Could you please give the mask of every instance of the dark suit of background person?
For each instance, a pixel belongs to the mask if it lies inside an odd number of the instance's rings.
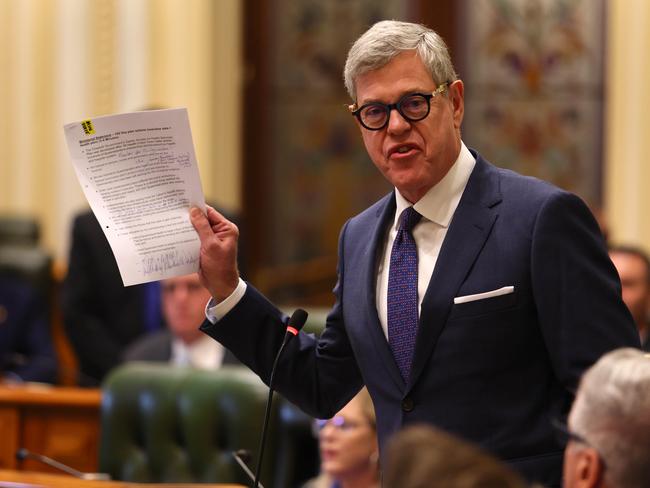
[[[97,386],[108,372],[121,362],[121,357],[126,347],[151,329],[165,328],[161,317],[158,324],[147,325],[146,313],[147,307],[147,284],[124,287],[112,250],[94,214],[90,211],[85,211],[75,217],[72,228],[72,238],[68,264],[68,272],[63,284],[62,297],[62,306],[65,329],[79,363],[79,383],[83,386]]]
[[[605,352],[623,345],[639,346],[638,334],[620,295],[620,285],[595,219],[580,199],[545,182],[493,166],[475,152],[470,153],[476,161],[449,225],[422,301],[410,376],[403,380],[379,320],[376,297],[378,266],[383,258],[388,229],[395,222],[396,196],[392,193],[346,223],[339,237],[337,297],[320,340],[301,332],[285,349],[274,379],[278,392],[315,417],[329,418],[365,384],[374,400],[381,453],[388,438],[403,426],[424,421],[476,443],[506,461],[527,478],[552,486],[560,486],[563,447],[554,436],[550,420],[567,414],[580,374]],[[208,318],[219,308],[224,311],[203,324],[202,329],[236,354],[238,358],[268,382],[271,366],[283,337],[286,317],[248,283],[240,301],[232,300],[242,288],[232,264],[237,232],[211,212],[209,222],[194,208],[191,218],[202,240],[201,267],[205,283],[218,306],[209,310]],[[411,193],[434,166],[425,161],[449,164],[439,178],[448,175],[458,155],[463,108],[463,83],[457,80],[448,86],[447,93],[432,101],[431,113],[418,122],[409,122],[395,110],[389,112],[389,124],[378,132],[360,128],[367,150],[378,169],[403,193]],[[355,76],[353,99],[361,104],[374,100],[390,105],[414,90],[435,90],[447,77],[435,81],[414,50],[397,55],[381,68]],[[409,174],[400,173],[399,157],[383,156],[382,136],[390,143],[415,141],[421,145],[410,159]],[[425,37],[418,26],[393,22],[381,23],[370,28],[382,44],[396,24],[419,40]],[[460,303],[454,299],[504,288],[513,286],[512,293]],[[437,149],[449,147],[444,160],[435,157]],[[435,189],[440,179],[425,187]],[[417,203],[421,196],[408,199]]]
[[[97,386],[110,369],[119,364],[123,348],[145,333],[145,285],[124,287],[115,259],[108,242],[95,216],[90,210],[79,215],[74,219],[67,275],[63,283],[62,296],[62,305],[65,330],[79,362],[79,383],[83,386]]]
[[[47,308],[43,306],[43,302],[31,287],[16,280],[0,279],[0,381],[4,380],[21,382],[25,381],[55,383],[57,371],[57,362],[47,319]]]

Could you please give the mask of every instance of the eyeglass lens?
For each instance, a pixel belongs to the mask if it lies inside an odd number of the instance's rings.
[[[324,419],[315,419],[315,426],[319,431],[323,429],[326,425],[330,424],[337,429],[343,430],[347,430],[357,426],[355,422],[347,421],[343,416],[336,416],[328,420]]]
[[[422,94],[410,94],[400,99],[396,104],[390,105],[379,103],[368,104],[361,108],[359,115],[361,120],[365,126],[371,129],[375,129],[382,128],[387,122],[390,115],[390,111],[394,108],[407,120],[412,122],[421,120],[427,116],[429,112],[429,100],[432,96],[426,96]]]

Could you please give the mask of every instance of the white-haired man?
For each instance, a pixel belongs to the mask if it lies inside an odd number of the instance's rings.
[[[581,381],[569,418],[567,432],[570,438],[565,451],[564,474],[564,488],[647,488],[650,484],[650,354],[631,348],[623,348],[608,353],[586,372]]]
[[[430,423],[481,445],[513,466],[528,479],[556,487],[560,484],[563,447],[555,441],[548,418],[566,414],[580,375],[604,353],[615,348],[640,345],[636,329],[620,295],[620,285],[595,220],[581,199],[543,182],[497,168],[462,143],[461,126],[464,110],[464,85],[455,72],[444,41],[433,31],[421,25],[385,20],[374,25],[356,41],[349,52],[344,77],[353,104],[349,107],[371,160],[395,190],[345,224],[340,235],[336,302],[319,339],[302,332],[285,350],[274,377],[278,391],[316,418],[330,418],[366,384],[375,404],[380,450],[392,434],[409,423]],[[201,239],[200,275],[213,298],[203,330],[233,352],[266,381],[286,327],[286,317],[249,284],[240,280],[236,265],[238,228],[211,208],[205,216],[195,207],[191,217]]]

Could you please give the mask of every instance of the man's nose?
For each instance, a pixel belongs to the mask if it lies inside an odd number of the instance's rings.
[[[392,134],[400,134],[410,129],[412,124],[402,116],[396,108],[395,108],[389,112],[389,119],[387,127],[387,131]]]

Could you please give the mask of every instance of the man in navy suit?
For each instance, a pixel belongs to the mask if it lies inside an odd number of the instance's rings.
[[[391,434],[410,423],[426,422],[477,443],[502,458],[529,479],[556,486],[560,483],[563,445],[554,437],[550,419],[567,415],[580,374],[608,350],[627,345],[639,347],[639,339],[620,293],[620,284],[593,216],[579,198],[541,181],[496,168],[462,143],[460,130],[464,106],[464,87],[454,71],[444,42],[435,32],[416,24],[388,21],[375,24],[351,47],[345,67],[346,87],[355,103],[351,107],[371,160],[396,190],[345,224],[340,235],[336,302],[320,340],[302,333],[287,346],[275,376],[276,388],[291,401],[316,417],[330,417],[366,383],[375,403],[380,449]],[[196,208],[190,214],[201,239],[200,277],[212,296],[203,330],[231,350],[268,383],[272,363],[284,335],[286,317],[249,284],[240,280],[236,265],[238,228],[210,208],[206,217]]]

